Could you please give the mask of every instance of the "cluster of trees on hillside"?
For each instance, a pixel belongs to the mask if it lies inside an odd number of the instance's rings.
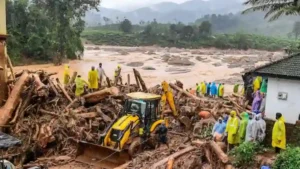
[[[53,60],[57,63],[61,63],[63,58],[67,57],[70,58],[76,58],[84,49],[80,39],[81,32],[85,29],[85,24],[82,18],[87,10],[92,9],[96,9],[100,2],[100,0],[42,0],[6,0],[7,8],[7,26],[9,37],[7,43],[8,49],[8,53],[13,60],[15,61],[25,57],[37,60]]]

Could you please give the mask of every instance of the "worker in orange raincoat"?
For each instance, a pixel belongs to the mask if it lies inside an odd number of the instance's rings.
[[[64,65],[64,74],[63,78],[64,76],[63,81],[64,85],[67,85],[69,83],[70,79],[70,74],[69,67],[70,69],[69,65],[65,64],[67,65]]]
[[[161,85],[162,85],[163,93],[161,99],[161,105],[163,110],[164,110],[167,102],[168,102],[170,107],[172,111],[174,116],[178,116],[175,105],[173,95],[173,93],[169,85],[166,81],[163,81]]]
[[[229,150],[231,150],[235,145],[239,144],[239,135],[238,131],[239,127],[239,120],[236,115],[236,111],[231,111],[230,113],[230,117],[227,123],[226,128],[227,138]]]
[[[286,149],[286,136],[285,121],[281,113],[276,113],[276,121],[273,128],[272,135],[272,147],[274,147],[276,153],[280,153],[281,148],[282,149]]]
[[[96,90],[97,88],[98,90],[98,81],[99,79],[97,69],[96,71],[94,66],[93,65],[91,69],[88,74],[89,89],[92,91]]]

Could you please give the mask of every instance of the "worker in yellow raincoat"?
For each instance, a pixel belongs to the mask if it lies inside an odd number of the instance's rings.
[[[206,86],[205,82],[201,82],[201,94],[204,96],[206,93]]]
[[[92,91],[97,90],[98,88],[98,81],[99,79],[97,69],[96,71],[94,66],[93,65],[91,69],[88,74],[89,89]]]
[[[239,127],[239,120],[236,116],[236,111],[231,111],[230,113],[230,117],[227,123],[226,128],[227,138],[229,150],[231,150],[235,145],[239,144],[239,135],[238,131]]]
[[[70,76],[69,65],[65,64],[67,65],[64,65],[64,77],[63,75],[64,79],[63,81],[65,86],[66,85],[68,84],[70,80]]]
[[[175,105],[172,91],[169,85],[166,81],[163,81],[161,85],[162,85],[163,93],[161,99],[161,106],[164,111],[167,101],[172,111],[174,116],[178,116]]]
[[[223,84],[219,84],[218,91],[218,97],[223,98],[224,94],[224,82]]]
[[[258,90],[259,90],[261,86],[262,78],[261,76],[257,76],[253,82],[253,87],[254,93]]]
[[[114,75],[115,81],[115,85],[117,85],[120,80],[121,85],[122,84],[121,71],[122,70],[120,64],[119,66],[118,64],[117,69],[115,69]]]
[[[84,91],[84,89],[85,85],[89,86],[89,85],[86,81],[82,79],[80,75],[78,75],[75,80],[76,87],[75,92],[75,96],[79,97],[83,94],[84,94],[85,89]]]
[[[282,149],[286,149],[286,136],[285,121],[281,113],[276,113],[276,121],[273,127],[272,136],[272,147],[274,147],[276,153],[280,153],[281,148]]]
[[[242,118],[239,129],[239,133],[240,143],[244,142],[245,141],[246,131],[249,119],[249,114],[247,112],[243,112],[241,115]]]

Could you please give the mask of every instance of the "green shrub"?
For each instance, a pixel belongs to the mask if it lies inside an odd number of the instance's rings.
[[[255,156],[259,151],[263,149],[259,144],[259,143],[248,142],[244,142],[229,152],[230,155],[234,157],[233,164],[235,167],[248,169],[249,167],[250,166],[254,164],[255,160]]]
[[[300,147],[288,147],[286,150],[281,152],[277,157],[274,164],[272,169],[299,169],[300,167]]]

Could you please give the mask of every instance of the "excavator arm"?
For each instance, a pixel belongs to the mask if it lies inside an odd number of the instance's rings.
[[[187,129],[189,129],[191,125],[191,122],[189,118],[188,117],[179,115],[176,109],[175,103],[174,101],[173,92],[169,85],[166,81],[163,81],[162,84],[163,93],[161,98],[161,102],[162,110],[165,110],[165,108],[167,104],[168,103],[172,111],[172,115],[181,123],[184,124]]]

